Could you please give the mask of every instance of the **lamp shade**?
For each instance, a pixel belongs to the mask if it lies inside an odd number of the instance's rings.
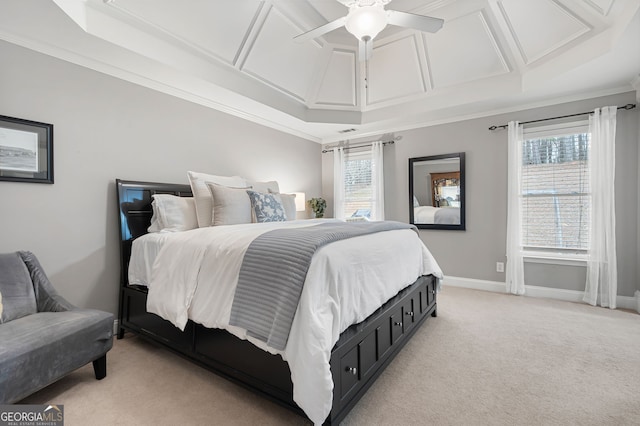
[[[364,6],[351,8],[347,17],[345,28],[359,40],[372,39],[376,37],[387,25],[387,13],[384,9],[382,4],[378,3],[369,6]]]
[[[295,201],[296,211],[306,211],[305,194],[304,192],[295,192]]]

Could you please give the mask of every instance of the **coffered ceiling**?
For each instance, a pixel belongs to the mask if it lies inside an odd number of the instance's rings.
[[[0,19],[0,38],[41,52],[319,142],[327,142],[372,135],[562,101],[637,89],[640,70],[640,0],[393,0],[385,8],[445,19],[443,29],[433,34],[388,25],[374,40],[372,57],[366,61],[359,60],[357,40],[342,27],[304,44],[292,41],[295,36],[347,14],[348,8],[340,0],[2,0]]]

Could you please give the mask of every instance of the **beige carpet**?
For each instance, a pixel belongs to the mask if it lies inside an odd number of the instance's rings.
[[[429,319],[344,421],[346,425],[640,425],[640,315],[571,303],[447,287],[439,296],[438,317]],[[32,404],[64,404],[66,425],[262,425],[309,424],[306,420],[165,350],[128,334],[125,339],[117,341],[108,356],[108,376],[102,381],[95,381],[90,364],[23,401]]]

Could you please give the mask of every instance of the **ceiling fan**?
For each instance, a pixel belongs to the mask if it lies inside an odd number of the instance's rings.
[[[388,24],[403,27],[415,29],[420,31],[434,33],[443,27],[444,20],[437,18],[392,10],[385,10],[384,6],[392,0],[336,0],[350,8],[347,15],[304,33],[293,38],[298,42],[304,42],[315,38],[337,29],[343,26],[359,40],[359,55],[361,59],[369,59],[372,51],[372,41]]]

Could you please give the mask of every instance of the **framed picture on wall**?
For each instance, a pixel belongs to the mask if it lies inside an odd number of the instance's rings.
[[[43,123],[0,115],[0,181],[11,181],[53,184],[53,124]]]

